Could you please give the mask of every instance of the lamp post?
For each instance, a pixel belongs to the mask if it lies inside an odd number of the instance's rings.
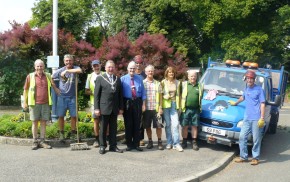
[[[52,71],[52,73],[53,75],[58,68],[59,66],[59,58],[57,50],[58,50],[57,43],[58,45],[58,0],[53,0],[53,42],[53,56],[50,56],[50,60]],[[51,116],[52,122],[56,122],[58,119],[57,112],[56,107],[57,109],[57,95],[53,89],[52,88],[51,94],[52,92],[52,99],[53,103],[52,108],[52,112]],[[57,87],[59,86],[59,81],[58,79],[54,79],[54,81]],[[48,62],[49,64],[49,60],[48,58]]]

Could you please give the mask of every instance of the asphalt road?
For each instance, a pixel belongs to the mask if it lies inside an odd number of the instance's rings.
[[[23,182],[30,181],[111,181],[125,182],[132,181],[144,182],[153,181],[165,182],[174,181],[184,181],[184,179],[195,179],[197,174],[205,175],[209,171],[217,166],[224,164],[224,161],[234,154],[234,148],[230,148],[226,146],[218,145],[210,145],[203,142],[199,143],[200,147],[200,151],[195,151],[189,148],[182,152],[178,152],[174,150],[169,150],[159,151],[156,146],[157,144],[155,139],[154,145],[154,149],[149,150],[144,148],[143,152],[132,151],[123,153],[123,154],[108,152],[104,155],[98,154],[98,149],[94,148],[84,151],[71,151],[69,147],[64,148],[42,149],[32,151],[29,146],[10,145],[6,144],[0,144],[0,182],[12,182],[19,181]],[[119,144],[119,148],[124,149],[127,146]],[[165,144],[165,136],[163,135],[164,146]]]
[[[261,159],[261,163],[257,166],[252,166],[248,163],[236,164],[238,163],[231,162],[224,170],[217,174],[206,180],[206,182],[223,182],[228,181],[243,182],[247,181],[264,182],[274,182],[272,181],[286,182],[290,181],[290,103],[285,104],[281,111],[278,126],[277,133],[273,135],[266,135],[264,139],[262,144]]]

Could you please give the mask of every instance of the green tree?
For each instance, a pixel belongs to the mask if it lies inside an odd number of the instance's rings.
[[[101,27],[99,26],[95,27],[89,27],[85,37],[86,37],[85,40],[90,43],[96,48],[99,48],[100,47],[103,40],[104,39],[106,38],[106,34],[105,36],[104,34]]]
[[[93,0],[58,0],[58,27],[61,29],[65,29],[66,32],[70,32],[79,40],[85,35],[88,28],[92,22],[93,18],[94,10],[94,4],[97,2]],[[32,9],[32,18],[30,21],[30,25],[33,27],[43,27],[47,25],[52,22],[53,2],[52,0],[39,0]]]

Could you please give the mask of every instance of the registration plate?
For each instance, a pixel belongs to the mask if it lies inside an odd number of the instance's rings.
[[[226,131],[224,130],[214,128],[203,126],[202,127],[202,131],[205,132],[214,134],[224,136],[226,135]]]

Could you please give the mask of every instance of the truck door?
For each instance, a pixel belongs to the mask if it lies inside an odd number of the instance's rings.
[[[281,104],[282,102],[282,106],[285,98],[287,84],[288,76],[288,72],[284,70],[284,66],[282,66],[280,70],[272,70],[271,74],[272,78],[273,86],[272,94],[272,98],[275,98],[276,95],[281,95],[282,100]]]

